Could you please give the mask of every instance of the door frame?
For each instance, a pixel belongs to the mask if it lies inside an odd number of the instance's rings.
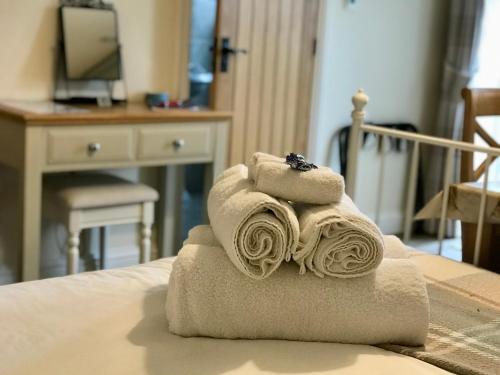
[[[317,30],[316,53],[314,64],[312,91],[310,115],[308,142],[306,156],[313,162],[317,164],[328,164],[321,156],[318,148],[320,141],[319,136],[319,128],[320,110],[321,106],[320,99],[321,93],[325,84],[325,43],[325,37],[327,29],[327,19],[326,15],[327,7],[326,0],[319,0],[319,10]]]

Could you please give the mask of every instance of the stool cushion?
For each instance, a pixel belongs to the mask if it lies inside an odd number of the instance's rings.
[[[143,184],[125,180],[118,177],[106,174],[90,173],[72,173],[48,176],[44,181],[44,192],[46,192],[48,198],[54,201],[54,203],[63,205],[70,209],[79,209],[121,205],[152,201],[158,200],[158,192],[152,188]]]

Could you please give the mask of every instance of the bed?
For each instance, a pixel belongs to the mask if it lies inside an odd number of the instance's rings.
[[[142,265],[121,269],[84,273],[76,275],[0,287],[0,374],[227,374],[280,373],[322,374],[339,373],[370,373],[438,374],[447,372],[420,360],[375,347],[337,344],[276,341],[217,340],[202,338],[180,338],[168,332],[164,309],[169,274],[174,258],[167,258]],[[464,271],[458,270],[460,274],[473,272],[466,265]]]
[[[265,340],[220,340],[205,338],[181,338],[169,333],[164,311],[169,275],[174,258],[167,258],[128,268],[92,272],[0,287],[0,374],[7,374],[230,374],[253,374],[257,373],[278,374],[357,374],[364,373],[397,374],[446,374],[447,358],[475,355],[481,363],[484,356],[494,366],[499,366],[499,348],[485,341],[484,332],[499,335],[500,325],[500,276],[474,267],[437,256],[414,252],[411,257],[425,273],[431,298],[432,323],[428,343],[434,352],[426,352],[438,367],[424,361],[426,353],[420,348],[411,353],[405,352],[409,348],[378,348],[373,346]],[[466,315],[477,309],[487,313],[476,317],[462,328],[448,327],[442,316],[446,311],[443,301],[454,301],[450,296],[460,300]],[[476,367],[477,373],[495,373],[491,368]],[[468,374],[464,366],[451,370]]]
[[[499,374],[500,364],[500,276],[476,267],[441,257],[413,251],[411,257],[425,275],[431,304],[431,324],[425,348],[413,348],[391,345],[380,347],[360,345],[269,340],[224,340],[205,338],[182,338],[169,333],[164,308],[169,278],[174,258],[167,258],[134,267],[85,273],[0,287],[0,374],[175,374],[323,374],[445,374],[450,372],[465,374]],[[370,128],[359,128],[363,120],[362,106],[353,112],[354,124],[358,123],[357,133]],[[352,187],[353,170],[350,166],[347,184]]]

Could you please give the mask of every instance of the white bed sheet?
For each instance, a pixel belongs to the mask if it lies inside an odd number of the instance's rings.
[[[269,340],[221,340],[205,338],[182,338],[168,333],[164,309],[168,279],[173,258],[167,258],[139,266],[96,272],[0,287],[0,374],[74,374],[170,374],[174,375],[257,374],[444,374],[448,372],[419,360],[370,346]]]

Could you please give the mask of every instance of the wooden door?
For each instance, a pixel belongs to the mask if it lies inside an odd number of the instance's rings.
[[[229,147],[229,165],[245,162],[255,151],[262,151],[284,156],[287,152],[305,153],[307,148],[310,113],[319,0],[219,0],[216,30],[215,67],[214,82],[212,96],[212,105],[215,109],[232,110],[234,114]],[[223,66],[223,40],[236,51],[228,55],[226,70]]]

